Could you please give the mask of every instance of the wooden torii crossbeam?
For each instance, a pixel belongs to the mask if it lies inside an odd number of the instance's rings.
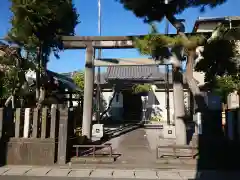
[[[122,49],[135,48],[134,45],[134,39],[137,38],[142,38],[147,35],[140,35],[136,36],[137,35],[133,36],[62,36],[62,40],[64,48],[65,49],[86,49],[85,73],[84,96],[83,114],[82,129],[82,135],[87,137],[91,140],[91,123],[92,119],[93,91],[94,85],[93,87],[94,77],[94,61],[95,49]],[[211,33],[186,33],[187,36],[194,35],[203,35],[207,37],[210,37]],[[173,37],[178,35],[176,34],[168,34],[170,35],[167,35]],[[104,64],[107,65],[109,64]]]

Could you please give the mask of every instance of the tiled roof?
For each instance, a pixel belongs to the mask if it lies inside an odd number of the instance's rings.
[[[139,65],[137,66],[112,66],[107,68],[106,78],[106,82],[110,80],[135,80],[139,81],[144,80],[157,81],[157,84],[164,84],[166,81],[166,75],[164,71],[160,71],[158,67],[159,66],[153,66]],[[172,73],[170,70],[169,75],[169,83],[172,84],[173,82]],[[186,83],[185,73],[183,73],[183,83],[186,84],[187,82]],[[195,79],[196,82],[199,83],[198,80]]]
[[[112,80],[116,79],[121,80],[157,80],[159,81],[164,80],[164,74],[160,72],[158,66],[152,65],[154,66],[139,65],[135,65],[137,66],[112,66],[107,68],[107,73],[106,80]]]
[[[164,84],[166,79],[166,75],[165,72],[160,70],[158,66],[154,65],[151,66],[147,65],[139,65],[129,66],[125,65],[127,66],[111,66],[107,68],[107,72],[102,72],[100,75],[100,84],[107,84],[109,81],[114,80],[133,80],[140,81],[142,80],[157,81],[157,84]],[[169,77],[169,83],[172,84],[173,82],[172,76],[172,72],[170,70]],[[94,81],[96,85],[97,83],[97,72],[95,72],[95,77]],[[184,72],[183,75],[183,82],[186,83],[185,74]],[[70,73],[66,73],[63,75],[72,74]]]
[[[100,84],[106,84],[107,83],[106,80],[106,71],[104,74],[104,72],[100,74]],[[78,72],[76,71],[73,72],[63,73],[60,74],[64,76],[72,79],[74,75],[74,73]],[[97,72],[95,72],[95,77],[94,82],[97,83]]]

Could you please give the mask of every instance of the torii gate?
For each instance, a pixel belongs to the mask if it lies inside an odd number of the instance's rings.
[[[134,45],[133,39],[136,38],[140,38],[145,36],[146,35],[141,35],[139,36],[64,36],[63,35],[62,40],[64,47],[64,49],[86,49],[85,73],[84,96],[83,114],[82,131],[82,135],[87,137],[87,138],[91,139],[91,131],[92,111],[93,102],[94,76],[94,72],[95,64],[94,59],[95,49],[128,49],[135,48]],[[96,65],[104,65],[101,63],[99,64],[99,61],[104,61],[104,59],[101,59],[96,61]],[[169,34],[167,35],[173,37],[177,35],[178,34]],[[194,35],[191,33],[186,33],[186,35]],[[197,33],[200,34],[210,34],[208,33]],[[147,63],[143,63],[141,64],[145,64]],[[105,64],[105,66],[107,65],[109,64]]]

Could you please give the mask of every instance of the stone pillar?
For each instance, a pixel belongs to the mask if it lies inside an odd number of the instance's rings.
[[[232,92],[234,93],[229,94],[227,98],[228,109],[227,118],[228,135],[228,136],[230,140],[234,140],[234,133],[235,135],[234,128],[235,130],[234,126],[234,122],[237,121],[237,123],[238,127],[236,129],[240,128],[239,127],[239,116],[238,118],[239,111],[238,113],[239,109],[239,97],[237,92]]]
[[[59,111],[60,111],[59,126],[58,144],[58,149],[57,160],[59,165],[65,165],[67,161],[67,155],[68,139],[68,119],[69,113],[67,108],[60,108]]]
[[[92,46],[92,44],[88,44],[86,48],[86,60],[85,67],[84,92],[84,97],[83,112],[82,131],[82,135],[87,137],[87,138],[91,139],[91,127],[92,117],[93,95],[93,91],[94,85],[93,87],[94,79],[94,64],[93,62],[94,50]]]

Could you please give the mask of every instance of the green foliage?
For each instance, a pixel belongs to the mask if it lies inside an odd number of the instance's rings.
[[[232,86],[226,86],[221,89],[221,85],[226,85],[222,82],[228,81],[230,80],[225,78],[231,78],[239,72],[239,68],[237,66],[237,61],[233,59],[238,55],[236,49],[237,49],[235,41],[225,40],[223,35],[228,29],[220,25],[216,30],[215,37],[208,40],[201,36],[192,36],[188,37],[189,41],[186,41],[182,36],[171,37],[163,35],[157,35],[155,26],[150,33],[142,39],[135,39],[135,44],[141,53],[145,55],[151,55],[158,58],[165,57],[167,58],[170,54],[170,48],[184,47],[186,52],[190,49],[194,49],[198,46],[203,45],[204,46],[204,50],[202,54],[203,59],[198,62],[195,67],[195,70],[205,72],[205,80],[210,86],[210,88],[218,89],[219,93],[223,95],[227,92],[232,91]],[[224,76],[224,79],[215,79],[220,76],[220,77]],[[231,88],[226,90],[226,87]],[[236,80],[234,83],[236,84]]]
[[[82,71],[78,71],[80,72],[76,72],[73,77],[73,80],[78,87],[83,90],[84,90],[84,72]]]
[[[220,95],[223,101],[226,102],[226,99],[228,95],[229,94],[235,91],[235,90],[239,92],[240,90],[240,75],[234,76],[224,75],[226,76],[217,76],[216,81],[215,87],[214,88],[214,92],[219,95]]]
[[[203,53],[202,52],[203,59],[198,62],[195,67],[196,72],[197,71],[201,71],[205,72],[205,81],[207,82],[214,83],[215,80],[217,76],[230,75],[236,74],[237,72],[237,67],[236,62],[233,58],[237,55],[235,42],[222,39],[216,39],[205,45]]]
[[[150,55],[155,59],[161,59],[170,55],[170,48],[180,47],[184,47],[186,50],[195,48],[198,46],[203,45],[206,39],[202,36],[190,36],[188,37],[189,41],[186,41],[186,39],[179,35],[172,37],[160,34],[157,33],[157,31],[156,27],[152,24],[151,25],[151,30],[148,35],[147,35],[142,38],[135,38],[134,41],[135,46],[139,51],[141,54],[146,55]]]
[[[12,15],[11,22],[12,26],[6,38],[7,41],[11,43],[16,44],[24,49],[23,50],[28,53],[26,57],[27,61],[30,59],[36,62],[37,65],[35,69],[37,75],[36,82],[39,82],[36,89],[36,97],[38,100],[38,107],[40,107],[44,100],[46,95],[45,90],[46,90],[45,86],[47,77],[46,76],[46,66],[49,59],[50,54],[53,52],[56,57],[59,58],[58,53],[61,50],[63,50],[63,45],[61,40],[61,36],[66,35],[74,35],[74,29],[78,22],[78,15],[74,6],[71,0],[11,0],[11,9]]]
[[[136,84],[132,86],[132,92],[135,94],[146,93],[150,91],[151,89],[151,85],[149,84]]]
[[[28,51],[32,51],[36,52],[36,48],[42,46],[43,50],[43,56],[48,57],[51,51],[53,51],[57,57],[58,51],[63,49],[62,42],[61,44],[60,37],[62,35],[74,35],[74,29],[78,22],[78,15],[75,8],[72,3],[72,0],[23,0],[11,0],[12,4],[11,6],[11,10],[13,14],[11,21],[12,27],[8,34],[8,39],[13,42],[25,47]]]
[[[26,82],[25,77],[25,73],[30,69],[34,69],[35,67],[34,63],[33,63],[22,57],[19,51],[19,49],[9,47],[9,46],[5,45],[1,47],[0,48],[1,53],[0,60],[0,72],[1,90],[0,97],[2,98],[6,98],[11,95],[19,95],[19,94],[23,87],[22,87],[25,82]]]
[[[221,25],[216,28],[211,37],[204,46],[204,50],[202,54],[203,59],[202,59],[196,64],[195,69],[197,71],[201,71],[205,73],[205,80],[208,84],[209,88],[213,89],[214,92],[221,96],[224,103],[228,94],[236,90],[239,91],[239,86],[240,82],[239,75],[238,59],[236,57],[239,55],[237,50],[238,48],[235,40],[230,41],[224,38],[225,33],[229,29]]]
[[[167,4],[164,3],[164,0],[116,0],[119,2],[123,4],[126,9],[131,11],[138,17],[143,18],[147,22],[157,21],[161,21],[164,17],[166,14],[171,15],[182,13],[185,9],[189,8],[196,7],[200,8],[201,11],[204,11],[205,7],[209,6],[209,7],[213,8],[217,6],[226,2],[228,0],[169,0],[169,3]]]
[[[162,116],[151,116],[150,121],[157,122],[161,121],[163,119]]]

